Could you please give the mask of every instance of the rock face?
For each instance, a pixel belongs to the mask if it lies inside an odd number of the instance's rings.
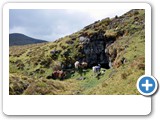
[[[97,31],[99,32],[95,33],[89,37],[87,36],[81,36],[79,39],[79,43],[81,46],[80,50],[78,51],[85,55],[84,56],[84,57],[79,58],[79,61],[83,61],[87,62],[89,67],[91,67],[98,64],[101,64],[101,66],[108,69],[109,67],[110,69],[109,64],[109,55],[106,49],[106,47],[110,45],[110,44],[114,42],[115,38],[114,39],[106,36],[103,34],[106,32],[102,31]]]

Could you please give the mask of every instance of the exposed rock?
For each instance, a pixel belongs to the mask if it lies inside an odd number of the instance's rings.
[[[80,45],[81,44],[88,44],[90,41],[90,39],[86,37],[82,36],[79,38]]]
[[[82,45],[79,49],[79,53],[80,52],[85,55],[84,56],[79,58],[79,61],[85,61],[87,62],[89,67],[92,67],[94,65],[101,64],[101,66],[105,68],[109,68],[109,58],[107,50],[106,52],[106,47],[110,45],[110,44],[114,42],[115,39],[107,38],[108,37],[103,34],[106,32],[101,30],[91,35],[90,37],[86,36],[81,36],[79,39],[79,44],[83,44]]]

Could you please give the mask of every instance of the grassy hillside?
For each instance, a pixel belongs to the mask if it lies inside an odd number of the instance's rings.
[[[68,36],[59,39],[53,42],[36,44],[21,46],[16,46],[10,47],[9,61],[10,63],[10,79],[9,77],[10,82],[9,89],[11,95],[17,94],[21,95],[22,94],[40,94],[44,95],[49,94],[55,95],[60,94],[86,94],[88,95],[93,94],[108,95],[113,94],[117,95],[122,94],[139,94],[136,88],[136,82],[139,77],[144,74],[145,70],[145,52],[144,54],[145,46],[145,10],[132,10],[121,16],[116,16],[113,18],[105,18],[85,27],[81,30]],[[58,79],[54,80],[46,77],[52,74],[54,67],[63,65],[65,67],[62,68],[67,74],[66,78],[63,81]],[[74,71],[74,62],[78,60],[84,60],[82,59],[88,60],[90,65],[89,67],[82,72]],[[92,67],[94,63],[98,64],[98,62],[104,63],[103,62],[104,57],[107,65],[103,67],[101,71],[105,71],[98,77],[94,74],[93,75]],[[87,51],[91,51],[90,47],[96,49],[101,50],[99,55],[94,56],[97,60],[97,61],[88,56],[92,53]],[[80,37],[84,36],[90,40],[89,43],[84,43],[80,42]],[[112,64],[111,68],[106,67],[108,64],[108,59],[110,59]],[[52,50],[57,51],[53,54],[50,54]],[[93,52],[92,55],[96,55]],[[78,79],[82,78],[82,80]],[[90,46],[93,45],[94,47]],[[102,49],[100,48],[105,47]]]

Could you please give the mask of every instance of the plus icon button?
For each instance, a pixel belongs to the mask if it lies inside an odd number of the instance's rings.
[[[155,93],[157,89],[158,86],[157,81],[154,77],[150,76],[146,76],[144,75],[140,77],[137,82],[137,88],[138,90],[142,95],[149,96]]]
[[[148,81],[147,79],[145,84],[141,84],[143,85],[141,86],[146,88],[146,91],[148,91],[150,86],[151,88],[153,85],[154,84],[149,84],[149,79]]]

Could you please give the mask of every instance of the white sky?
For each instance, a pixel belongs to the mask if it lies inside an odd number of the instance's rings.
[[[129,9],[98,9],[76,10],[71,9],[47,10],[37,9],[39,10],[35,10],[29,9],[31,10],[17,9],[13,9],[11,10],[10,11],[10,33],[21,33],[26,35],[32,37],[39,39],[51,41],[55,40],[66,35],[71,34],[94,22],[98,20],[100,20],[109,17],[111,18],[116,16],[117,15],[119,16],[129,11]]]

